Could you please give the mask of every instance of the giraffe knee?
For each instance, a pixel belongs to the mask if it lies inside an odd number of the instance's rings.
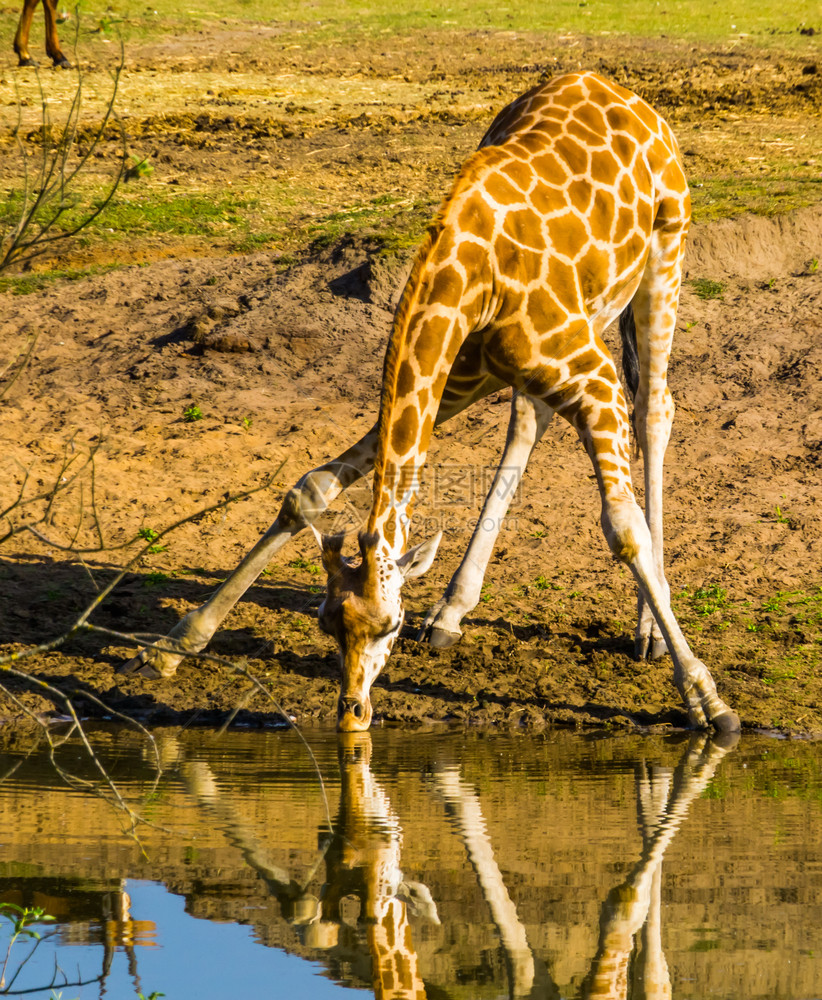
[[[646,539],[647,529],[641,512],[635,504],[617,504],[612,506],[604,505],[602,513],[602,528],[612,554],[620,561],[630,565],[638,559],[643,543]]]
[[[640,547],[632,529],[629,527],[621,529],[612,535],[607,535],[608,544],[614,556],[620,561],[627,564],[635,562],[639,554]]]

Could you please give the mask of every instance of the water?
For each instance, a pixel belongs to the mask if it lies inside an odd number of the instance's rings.
[[[132,808],[146,821],[132,830],[128,817],[85,789],[65,785],[44,754],[26,745],[0,753],[0,904],[41,907],[57,921],[39,927],[45,938],[11,984],[32,943],[15,942],[6,971],[6,989],[31,998],[128,998],[160,991],[173,1000],[248,997],[318,998],[350,996],[353,988],[377,997],[482,998],[707,998],[817,1000],[822,996],[822,746],[748,737],[732,748],[694,737],[376,731],[370,735],[339,738],[333,732],[307,731],[324,787],[302,742],[291,732],[160,731],[155,735],[164,770],[158,781],[147,741],[124,729],[95,730],[97,753]],[[72,742],[58,752],[57,763],[79,779],[94,780],[96,772]],[[0,921],[0,963],[8,946],[8,921]]]

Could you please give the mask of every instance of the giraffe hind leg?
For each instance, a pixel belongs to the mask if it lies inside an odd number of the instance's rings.
[[[674,667],[674,680],[686,707],[691,724],[699,728],[710,725],[722,732],[738,732],[740,724],[738,717],[719,696],[708,668],[692,653],[672,611],[667,587],[660,580],[651,532],[635,498],[631,481],[629,458],[628,418],[624,397],[613,369],[601,366],[597,374],[599,384],[606,380],[612,383],[614,393],[608,421],[599,429],[605,406],[598,397],[582,388],[576,413],[568,416],[575,425],[592,462],[602,498],[602,528],[612,553],[628,566],[672,656]]]
[[[638,362],[635,393],[634,427],[643,457],[645,488],[645,517],[651,535],[656,575],[667,599],[670,593],[664,570],[663,505],[663,464],[674,416],[674,404],[667,383],[667,369],[676,322],[684,247],[684,227],[667,226],[656,229],[652,235],[648,261],[633,300],[620,323],[624,349],[629,349],[632,334]],[[638,595],[638,616],[635,643],[636,658],[656,658],[666,651],[666,644],[646,597],[641,588]],[[664,204],[660,211],[673,211]]]

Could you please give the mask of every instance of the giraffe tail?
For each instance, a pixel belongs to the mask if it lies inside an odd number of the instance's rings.
[[[622,344],[622,367],[625,380],[632,399],[635,399],[639,381],[639,363],[637,343],[637,336],[632,306],[630,302],[619,316],[619,328]]]
[[[635,399],[639,381],[639,363],[636,331],[632,303],[629,303],[619,317],[619,327],[622,344],[622,365],[624,378],[631,397],[632,403]],[[633,432],[634,446],[634,458],[638,457],[639,447],[636,431],[636,411],[634,406],[631,412],[631,427]]]

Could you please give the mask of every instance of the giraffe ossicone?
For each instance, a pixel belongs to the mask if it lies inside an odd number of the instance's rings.
[[[515,394],[503,463],[521,470],[553,413],[573,425],[592,462],[602,501],[602,527],[611,552],[631,569],[639,590],[638,654],[670,650],[677,685],[693,725],[736,731],[740,720],[720,698],[707,667],[693,655],[672,612],[664,571],[662,525],[662,466],[675,408],[666,381],[691,204],[676,141],[667,123],[638,96],[590,72],[565,75],[531,89],[499,113],[476,151],[463,166],[418,252],[395,315],[385,359],[378,420],[372,429],[343,455],[304,476],[288,494],[277,520],[208,603],[182,620],[162,647],[145,649],[125,668],[170,676],[185,653],[202,649],[227,613],[279,548],[352,482],[374,469],[373,502],[360,543],[359,562],[344,558],[339,537],[321,542],[330,584],[321,623],[339,642],[343,675],[337,725],[342,730],[365,730],[371,721],[370,689],[402,624],[402,567],[415,495],[434,427],[492,392],[510,384]],[[466,558],[427,629],[447,634],[476,600],[494,536],[477,528]],[[602,333],[624,313],[627,351],[635,351],[635,429],[645,468],[645,516],[636,502],[630,475],[630,425],[624,393]],[[493,489],[486,503],[504,511],[508,500]]]

